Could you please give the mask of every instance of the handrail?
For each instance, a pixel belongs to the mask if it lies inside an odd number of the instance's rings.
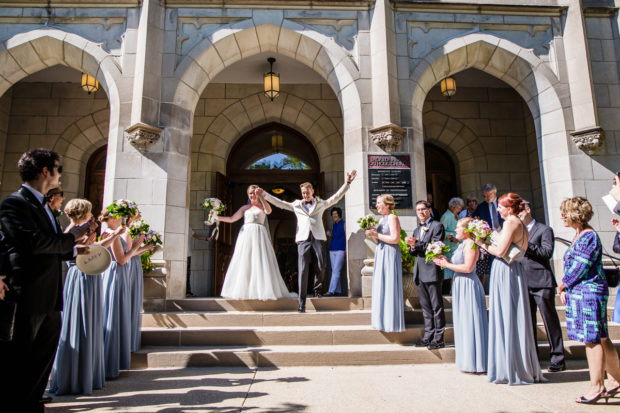
[[[573,243],[572,242],[566,239],[559,237],[555,236],[557,237],[554,237],[554,240],[562,243],[568,246],[569,246]],[[610,255],[604,252],[602,252],[602,255],[611,259],[613,263],[613,260],[617,260],[620,261],[620,257]],[[614,264],[615,265],[616,265],[615,261]]]

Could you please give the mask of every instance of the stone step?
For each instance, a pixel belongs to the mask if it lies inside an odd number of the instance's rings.
[[[132,369],[228,366],[259,367],[311,366],[379,365],[449,363],[453,363],[455,354],[454,347],[450,346],[439,350],[431,350],[395,344],[382,344],[380,345],[349,345],[333,346],[329,345],[299,346],[271,346],[265,347],[247,346],[225,347],[145,347],[132,355]],[[585,360],[585,346],[581,343],[573,341],[565,341],[565,352],[567,360]],[[539,342],[540,358],[545,363],[549,357],[549,348],[547,342]],[[620,344],[616,343],[616,349],[620,352]]]
[[[142,344],[146,346],[238,346],[301,345],[340,345],[399,344],[411,345],[420,341],[424,334],[424,327],[420,324],[411,324],[406,326],[406,331],[401,333],[387,333],[378,331],[366,325],[283,326],[242,327],[238,326],[222,327],[178,327],[166,328],[146,327],[142,328]],[[620,324],[610,324],[608,328],[609,336],[612,340],[620,340]],[[543,324],[537,324],[537,340],[546,340],[546,331]],[[453,329],[451,324],[447,324],[445,336],[446,343],[453,343]],[[566,323],[561,323],[564,340],[567,340]]]

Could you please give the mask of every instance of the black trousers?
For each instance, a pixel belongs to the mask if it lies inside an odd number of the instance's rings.
[[[2,404],[8,406],[20,406],[20,411],[29,412],[44,412],[44,407],[40,401],[45,390],[53,363],[58,343],[61,327],[61,321],[60,312],[56,311],[44,314],[32,314],[23,309],[18,304],[13,341],[0,343],[0,353],[2,357],[2,370],[0,382],[0,391]]]
[[[428,283],[418,281],[416,284],[421,308],[423,313],[425,333],[423,340],[432,343],[439,343],[444,341],[445,321],[445,317],[442,294],[442,288],[443,280]]]
[[[564,350],[561,326],[560,321],[555,306],[555,288],[543,288],[533,289],[528,289],[533,329],[534,339],[536,343],[537,353],[538,351],[538,342],[536,338],[536,312],[537,306],[540,310],[545,327],[550,348],[550,362],[555,364],[564,362]]]
[[[317,260],[317,271],[314,276],[314,282],[313,291],[320,294],[323,285],[325,274],[325,262],[324,251],[325,241],[315,239],[311,232],[308,239],[304,241],[298,242],[298,277],[299,299],[299,306],[305,308],[307,293],[308,276],[312,262],[312,251],[315,255]]]

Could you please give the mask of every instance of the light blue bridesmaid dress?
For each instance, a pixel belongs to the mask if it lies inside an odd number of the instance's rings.
[[[545,380],[542,376],[533,335],[533,328],[530,313],[529,296],[521,262],[523,255],[523,251],[518,259],[509,264],[501,258],[497,257],[493,260],[490,276],[489,301],[489,342],[488,365],[487,369],[488,381],[498,383],[507,383],[511,385],[528,384]],[[523,224],[522,231],[527,231]]]
[[[111,266],[103,275],[104,293],[104,346],[105,374],[106,378],[114,378],[119,376],[121,370],[130,369],[131,347],[131,295],[130,272],[131,266],[129,261],[124,265],[120,265],[113,259]],[[126,250],[126,242],[120,238],[124,252]]]
[[[375,254],[374,271],[372,285],[372,299],[371,322],[372,327],[378,330],[389,332],[401,332],[405,330],[401,254],[398,244],[387,244],[382,241],[378,241]],[[388,218],[384,217],[380,221],[377,227],[377,232],[381,234],[389,234]]]
[[[455,272],[452,287],[452,300],[456,366],[460,371],[476,373],[486,372],[487,366],[488,324],[486,305],[486,300],[484,290],[474,268],[470,273]],[[452,263],[462,265],[465,261],[465,247],[462,243],[452,255]]]
[[[141,323],[143,299],[143,275],[142,264],[140,256],[135,256],[130,259],[131,273],[130,280],[131,278],[131,351],[135,352],[139,350],[141,346]]]
[[[74,261],[68,261],[69,268],[67,274],[63,293],[64,305],[62,316],[61,334],[57,351],[52,370],[49,391],[58,395],[67,394],[91,394],[93,389],[99,389],[103,387],[105,381],[103,335],[103,281],[101,275],[86,275],[77,268]]]

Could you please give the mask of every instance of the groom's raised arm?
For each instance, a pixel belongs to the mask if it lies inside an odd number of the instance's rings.
[[[343,197],[350,187],[351,182],[355,179],[356,175],[356,170],[352,170],[346,177],[345,182],[339,189],[336,193],[326,200],[325,201],[325,208],[329,208],[331,206],[335,204]]]
[[[266,191],[263,191],[263,195],[266,201],[279,208],[294,211],[293,203],[290,203],[282,200],[274,196],[273,196]]]

